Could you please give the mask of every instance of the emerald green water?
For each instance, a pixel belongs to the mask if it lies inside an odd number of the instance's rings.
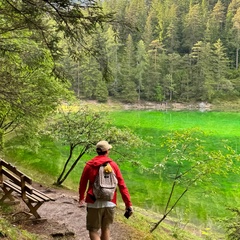
[[[161,162],[166,153],[161,147],[161,136],[170,131],[197,128],[204,130],[208,135],[207,141],[210,149],[218,149],[218,142],[225,138],[235,150],[239,151],[240,143],[240,113],[212,112],[193,112],[183,111],[179,112],[143,111],[114,111],[109,113],[113,124],[114,125],[121,128],[128,127],[135,133],[144,139],[155,144],[148,148],[143,146],[139,149],[134,149],[137,159],[143,166],[151,168],[155,164]],[[226,178],[222,176],[215,177],[213,181],[200,184],[189,190],[173,211],[173,215],[178,218],[188,219],[199,224],[208,223],[215,219],[221,218],[226,216],[230,213],[225,208],[232,207],[238,207],[240,200],[240,192],[239,188],[240,176],[232,174]],[[125,179],[131,195],[133,205],[151,209],[162,214],[167,201],[171,187],[171,182],[158,175],[154,175],[144,171],[140,171],[139,168],[132,166],[127,160],[119,163],[122,173]],[[36,154],[27,150],[23,147],[16,147],[20,143],[11,141],[9,144],[14,146],[8,149],[7,155],[31,169],[37,169],[38,172],[45,174],[52,176],[57,177],[68,155],[68,150],[66,146],[62,147],[58,144],[53,144],[47,139],[43,139],[42,146]],[[91,153],[83,157],[75,169],[71,174],[65,184],[70,186],[78,191],[78,183],[81,172],[86,161],[93,157],[95,153]],[[176,199],[183,189],[178,188],[173,198]],[[114,153],[114,146],[110,156],[117,161],[117,154]]]
[[[146,166],[150,166],[161,161],[164,155],[164,149],[160,149],[161,140],[161,136],[169,131],[189,129],[190,128],[198,128],[209,134],[207,141],[210,149],[218,149],[218,143],[223,139],[227,139],[232,147],[238,151],[240,144],[240,113],[208,112],[170,112],[148,111],[123,111],[121,112],[111,112],[111,118],[115,125],[119,127],[127,127],[131,129],[144,139],[148,139],[156,145],[147,149],[139,149],[141,156],[140,162]],[[190,190],[179,203],[174,213],[179,218],[185,217],[197,222],[200,219],[206,222],[213,218],[221,218],[228,214],[226,208],[231,207],[235,207],[239,205],[240,196],[239,185],[240,177],[234,174],[232,174],[226,178],[222,176],[215,177],[214,181],[201,184]],[[135,169],[128,166],[123,166],[123,173],[126,178],[132,197],[133,202],[141,207],[150,208],[156,211],[162,212],[167,201],[171,186],[170,182],[164,181],[158,176],[149,174],[144,172],[139,172]],[[183,189],[177,189],[175,199],[181,193]],[[214,187],[214,193],[211,192]]]
[[[220,136],[240,136],[240,113],[234,113],[212,112],[183,112],[185,111],[177,112],[171,112],[149,111],[123,111],[121,112],[111,112],[110,116],[114,124],[121,127],[126,126],[133,128],[146,128],[155,129],[158,131],[167,131],[198,127],[204,130]]]

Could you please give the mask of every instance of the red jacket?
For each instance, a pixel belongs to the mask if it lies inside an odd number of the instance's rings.
[[[101,164],[108,162],[110,164],[114,171],[116,175],[118,181],[118,185],[121,195],[126,207],[128,207],[132,206],[132,204],[130,200],[130,196],[127,188],[119,168],[117,164],[111,159],[106,156],[104,156],[100,155],[95,157],[91,160],[87,162],[83,170],[79,186],[79,199],[80,201],[85,199],[85,203],[94,203],[93,186],[93,184],[98,173],[98,170]],[[117,198],[117,194],[116,190],[114,196],[111,201],[116,204]],[[88,184],[88,189],[87,191],[86,198],[85,198],[85,194],[87,187]]]

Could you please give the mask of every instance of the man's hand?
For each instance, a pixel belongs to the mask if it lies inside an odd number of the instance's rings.
[[[124,215],[127,219],[133,214],[133,207],[131,206],[129,207],[127,207]]]
[[[130,214],[130,217],[133,213],[133,207],[131,205],[128,209],[128,210]]]
[[[80,208],[85,207],[86,204],[84,200],[80,200],[79,202],[79,206]]]

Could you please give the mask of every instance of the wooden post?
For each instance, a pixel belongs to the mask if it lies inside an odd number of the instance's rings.
[[[3,183],[3,179],[2,168],[2,164],[1,163],[2,163],[0,159],[0,183],[1,185]]]
[[[23,175],[19,178],[21,178],[21,184],[20,188],[21,186],[22,199],[26,199],[26,195],[25,182],[25,176]]]

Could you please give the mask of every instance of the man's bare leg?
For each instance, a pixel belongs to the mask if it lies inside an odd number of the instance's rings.
[[[99,235],[97,231],[89,231],[89,236],[91,240],[101,240]]]
[[[106,229],[101,229],[101,240],[110,240],[110,229],[108,228],[104,228]]]

